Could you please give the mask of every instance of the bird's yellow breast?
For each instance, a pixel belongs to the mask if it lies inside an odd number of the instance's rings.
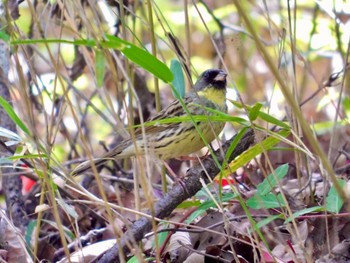
[[[198,96],[203,97],[210,101],[211,101],[219,106],[219,107],[224,108],[225,108],[226,102],[226,90],[213,88],[214,87],[208,87],[198,92]]]

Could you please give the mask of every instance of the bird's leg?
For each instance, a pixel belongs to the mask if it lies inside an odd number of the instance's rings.
[[[177,176],[169,165],[166,161],[163,161],[163,165],[164,165],[166,169],[169,173],[174,179],[178,178],[178,176]]]
[[[188,191],[184,182],[181,177],[180,179],[178,176],[178,174],[177,176],[167,162],[164,161],[163,163],[165,167],[171,176],[174,178],[175,182],[175,183],[179,183],[185,192],[188,193]]]
[[[197,158],[204,159],[208,156],[209,156],[210,151],[211,150],[207,149],[204,155],[199,157],[198,155],[194,156],[181,156],[176,158],[177,160],[182,161],[196,161],[199,159]]]

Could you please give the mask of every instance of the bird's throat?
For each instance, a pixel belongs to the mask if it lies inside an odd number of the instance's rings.
[[[222,89],[208,88],[206,88],[198,92],[199,97],[203,97],[208,100],[211,101],[219,106],[219,107],[224,108],[225,108],[226,102],[226,90]]]

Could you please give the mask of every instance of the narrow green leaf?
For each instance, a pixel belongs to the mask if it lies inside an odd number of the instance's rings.
[[[226,168],[227,162],[227,161],[232,154],[232,153],[241,139],[244,135],[246,133],[247,127],[245,127],[241,129],[235,137],[230,146],[226,152],[224,162],[223,160],[222,165],[220,171],[224,171],[225,166]],[[223,173],[220,173],[220,175],[219,180],[220,180],[219,184],[221,185],[221,182],[223,177]]]
[[[213,109],[214,108],[204,107],[205,110],[209,112],[214,113],[223,120],[227,122],[231,122],[239,124],[245,127],[250,127],[251,125],[250,121],[247,121],[247,120],[240,117],[232,116],[219,110]],[[203,106],[198,104],[199,108],[200,107]]]
[[[178,60],[174,59],[171,60],[170,70],[172,71],[174,78],[172,82],[173,87],[175,88],[177,92],[174,92],[173,90],[173,94],[176,98],[178,93],[180,98],[184,98],[185,94],[185,81],[183,73],[180,62]]]
[[[246,201],[247,206],[248,206],[253,209],[260,209],[262,208],[267,209],[284,207],[285,205],[284,201],[281,194],[276,195],[271,193],[269,193],[263,196],[258,194],[257,194],[250,198]]]
[[[269,216],[269,217],[259,221],[256,225],[259,229],[260,228],[267,225],[268,224],[273,221],[277,219],[283,219],[283,215],[281,214],[277,215]]]
[[[48,43],[61,43],[77,45],[81,45],[91,47],[99,47],[116,49],[120,51],[129,59],[166,83],[171,83],[173,76],[171,71],[166,65],[151,54],[145,50],[138,47],[133,44],[112,35],[106,35],[106,40],[102,41],[96,41],[92,39],[81,39],[72,41],[63,39],[46,39],[16,40],[11,42],[11,45],[27,44]]]
[[[314,206],[316,207],[312,207],[301,210],[294,213],[293,214],[293,215],[286,220],[285,220],[284,224],[288,223],[295,219],[296,218],[305,214],[308,214],[313,212],[317,212],[324,211],[324,207],[320,206]]]
[[[7,158],[10,160],[29,159],[34,159],[43,158],[47,158],[47,155],[45,154],[26,154],[24,155],[17,155],[9,157]]]
[[[234,105],[233,106],[239,109],[243,109],[243,107],[241,103],[240,102],[229,99],[226,99],[230,102],[232,102],[230,103]]]
[[[242,118],[238,117],[235,117],[223,114],[223,115],[218,116],[198,115],[175,117],[158,120],[150,121],[143,124],[145,127],[150,126],[162,124],[174,123],[200,121],[218,121],[225,122],[230,121],[242,124],[242,126],[245,126],[249,124],[247,121]],[[134,125],[135,128],[141,127],[141,125]]]
[[[343,105],[344,110],[348,120],[350,120],[350,98],[346,96],[343,99],[342,103]]]
[[[139,262],[139,258],[135,256],[131,257],[127,262],[128,263],[138,263]]]
[[[256,103],[249,111],[249,117],[250,121],[255,121],[257,118],[263,105],[260,103]]]
[[[30,220],[30,221],[26,228],[25,239],[27,245],[30,246],[32,243],[32,239],[35,228],[37,224],[37,220]]]
[[[149,257],[147,258],[145,254],[141,254],[142,258],[143,258],[143,262],[154,262],[155,258]],[[138,263],[140,262],[139,257],[135,256],[131,257],[127,262],[128,263]]]
[[[54,44],[65,43],[63,44],[82,45],[91,47],[95,47],[96,45],[96,41],[94,40],[76,40],[56,39],[20,39],[16,40],[12,40],[10,44],[13,45],[20,45],[39,44],[43,43],[48,44],[52,43]]]
[[[195,207],[197,207],[202,203],[198,200],[188,200],[184,201],[180,204],[177,207],[177,208],[184,209]]]
[[[191,223],[195,219],[199,216],[201,215],[210,208],[216,207],[216,205],[214,201],[213,200],[209,200],[204,202],[197,208],[197,210],[193,213],[191,215],[186,221],[187,224]],[[226,202],[231,200],[237,198],[237,194],[231,193],[230,193],[222,196],[222,198],[221,202]],[[218,200],[217,202],[219,202]]]
[[[1,30],[0,31],[0,39],[1,39],[6,42],[8,42],[10,40],[10,36],[5,32]]]
[[[13,108],[1,95],[0,98],[0,105],[2,106],[9,116],[14,122],[16,124],[21,128],[23,132],[24,132],[28,135],[30,135],[30,133],[28,129],[18,116],[13,109]]]
[[[281,180],[283,177],[287,175],[288,169],[289,168],[288,164],[285,164],[280,166],[273,172],[275,173],[271,173],[268,177],[264,179],[264,181],[257,186],[257,190],[260,195],[265,195],[271,191],[277,184],[277,180]]]
[[[312,129],[314,130],[317,135],[322,135],[330,133],[333,129],[335,125],[340,128],[340,127],[344,127],[348,125],[349,125],[349,118],[348,120],[344,119],[345,120],[338,120],[337,122],[331,121],[319,122],[315,123],[312,125]]]
[[[259,118],[266,121],[267,122],[271,123],[285,129],[290,129],[289,125],[286,123],[277,119],[274,117],[264,112],[260,111],[259,114]]]
[[[257,156],[263,152],[269,150],[281,141],[281,139],[272,136],[267,138],[260,143],[257,144],[250,148],[235,159],[229,164],[229,169],[225,170],[224,176],[226,176],[234,172],[239,168],[243,166]],[[277,133],[277,135],[278,135],[285,138],[286,137],[290,134],[290,131],[286,130],[282,130]]]
[[[271,123],[285,129],[290,129],[289,125],[286,123],[277,119],[271,115],[268,114],[264,112],[259,110],[259,112],[255,112],[257,111],[255,109],[253,114],[252,112],[252,116],[249,116],[251,121],[252,119],[253,121],[252,117],[254,118],[256,114],[257,113],[259,118],[269,123]],[[230,100],[229,100],[235,107],[241,109],[245,108],[249,111],[253,110],[252,109],[252,107],[247,105],[244,106],[240,103],[236,101]],[[255,104],[254,107],[256,106]]]
[[[155,246],[154,242],[152,246],[153,248],[158,247],[162,247],[167,238],[167,237],[169,233],[167,232],[161,232],[156,234],[157,238],[156,239],[158,244],[159,245]],[[164,224],[164,227],[161,227],[166,229],[170,227],[170,225],[168,224]]]
[[[75,236],[73,232],[67,227],[63,225],[62,226],[66,236],[70,239],[74,240],[75,238]],[[53,228],[58,229],[58,226],[56,222],[51,220],[43,219],[42,220],[42,221],[48,224],[53,227]]]
[[[80,45],[90,47],[97,47],[98,45],[96,40],[92,39],[78,39],[80,40],[76,40],[72,41],[72,44],[76,45]],[[67,42],[62,42],[65,43]],[[65,41],[64,39],[63,41]],[[60,42],[60,39],[59,40]]]
[[[105,56],[103,52],[101,50],[97,49],[95,51],[95,64],[96,72],[97,86],[101,88],[104,82],[105,68]]]
[[[169,68],[162,62],[145,50],[138,47],[133,44],[112,35],[106,35],[106,40],[100,45],[120,50],[126,57],[132,61],[148,71],[160,79],[169,84],[173,79],[173,75]]]
[[[333,185],[330,189],[326,198],[326,210],[332,213],[339,213],[339,212],[342,207],[344,203],[342,199],[339,195],[334,186]],[[346,184],[346,181],[342,180],[343,179],[338,179],[337,182],[343,189]]]

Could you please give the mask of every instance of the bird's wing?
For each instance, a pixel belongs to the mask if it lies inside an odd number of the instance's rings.
[[[175,117],[180,117],[185,115],[186,116],[187,115],[183,108],[181,103],[177,100],[175,100],[166,108],[159,112],[154,116],[146,122],[157,122],[157,120],[162,120],[169,119]],[[150,126],[145,126],[145,133],[148,134],[157,133],[168,130],[172,128],[174,128],[180,124],[177,122],[170,122],[168,123],[156,123]],[[191,107],[191,103],[188,103],[193,99],[189,97],[184,97],[183,101],[187,106],[188,108]],[[140,136],[142,134],[142,130],[143,129],[139,128],[138,129],[134,131],[136,136]],[[188,110],[191,111],[191,109]]]

